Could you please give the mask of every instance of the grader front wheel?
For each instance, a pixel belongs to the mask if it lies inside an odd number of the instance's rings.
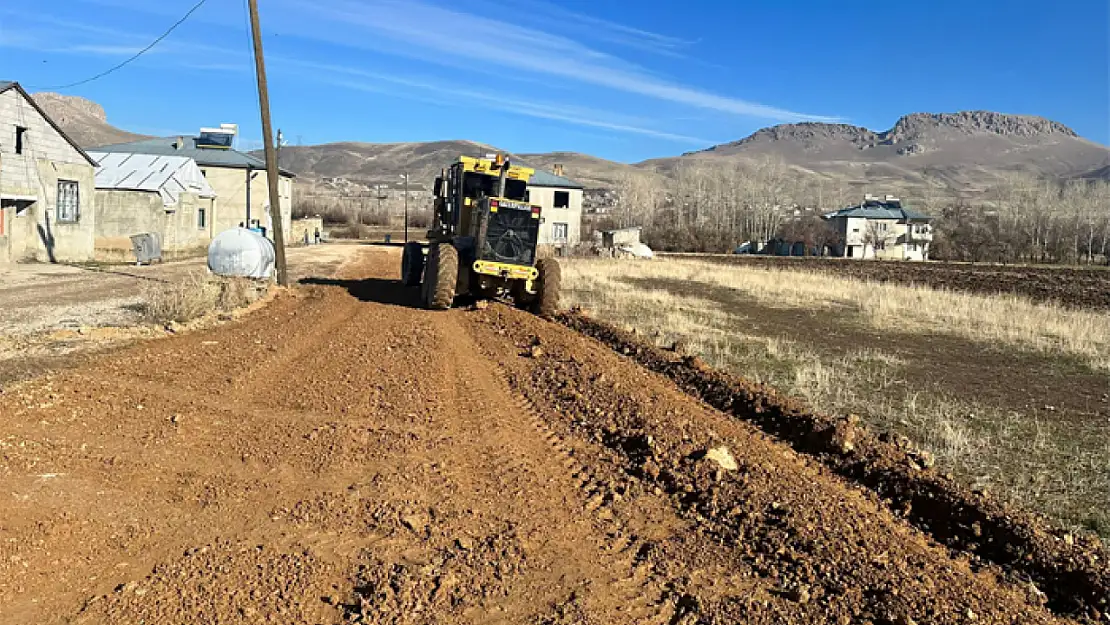
[[[446,310],[451,307],[455,295],[458,278],[458,252],[451,243],[438,243],[431,248],[425,270],[423,295],[426,307],[433,310]]]
[[[539,260],[536,265],[538,272],[538,277],[535,284],[536,295],[532,305],[533,314],[546,318],[553,317],[559,311],[559,306],[561,283],[561,269],[556,259],[549,258]]]

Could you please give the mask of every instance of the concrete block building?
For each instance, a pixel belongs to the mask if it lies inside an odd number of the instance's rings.
[[[0,263],[26,261],[61,262],[89,261],[93,256],[95,229],[95,213],[93,209],[95,161],[56,125],[17,82],[0,82]]]
[[[218,128],[205,128],[195,137],[185,136],[149,139],[128,143],[98,147],[94,151],[112,154],[142,154],[152,156],[174,156],[192,159],[217,195],[211,210],[211,229],[216,233],[241,225],[263,227],[271,237],[272,227],[269,211],[268,179],[264,161],[253,156],[233,149],[231,144],[238,130],[233,126],[226,124]],[[284,232],[290,233],[293,194],[293,173],[281,169],[278,187]]]
[[[100,261],[132,260],[131,235],[154,233],[159,237],[164,257],[202,254],[217,232],[213,218],[217,195],[193,159],[182,156],[164,156],[122,153],[108,153],[92,151],[88,154],[100,164],[96,174],[95,223],[95,257]]]

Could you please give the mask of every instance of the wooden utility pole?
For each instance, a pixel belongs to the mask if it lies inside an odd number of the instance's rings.
[[[282,286],[287,286],[288,282],[283,229],[279,196],[279,184],[280,176],[272,129],[260,23],[258,11],[257,0],[248,0],[251,25],[260,105],[264,148],[269,190],[271,219],[276,256],[277,282]]]

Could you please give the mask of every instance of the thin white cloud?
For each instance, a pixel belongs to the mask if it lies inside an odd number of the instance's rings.
[[[608,118],[598,111],[579,106],[546,102],[537,102],[508,97],[500,93],[490,93],[464,88],[434,80],[419,79],[367,71],[343,66],[317,63],[281,57],[272,57],[273,67],[300,68],[307,76],[339,86],[360,91],[386,94],[441,106],[464,100],[479,102],[484,106],[514,114],[631,134],[636,134],[686,144],[709,145],[715,142],[706,139],[662,131],[636,124],[634,120]],[[446,100],[441,96],[445,93],[451,94],[451,100]]]
[[[569,10],[562,6],[540,0],[522,0],[514,5],[520,13],[530,16],[534,20],[542,20],[546,23],[561,26],[566,30],[572,30],[581,36],[623,45],[638,49],[676,57],[688,58],[677,51],[692,46],[696,42],[631,26]]]
[[[104,56],[131,56],[136,54],[142,50],[143,46],[123,46],[109,45],[84,44],[71,46],[56,50],[68,53],[89,54]]]
[[[497,19],[447,9],[416,0],[340,0],[325,6],[309,0],[285,0],[285,6],[293,8],[300,25],[300,34],[345,46],[369,48],[446,64],[465,58],[470,62],[500,66],[508,70],[544,75],[670,102],[742,116],[781,121],[833,121],[830,117],[798,113],[770,105],[752,102],[691,87],[662,79],[625,60],[597,50],[571,39]],[[459,39],[459,33],[467,33],[464,39]]]

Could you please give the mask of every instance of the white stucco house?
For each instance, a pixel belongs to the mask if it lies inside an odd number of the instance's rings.
[[[843,257],[859,259],[885,259],[923,261],[929,259],[929,248],[933,238],[932,217],[905,207],[899,198],[888,195],[881,199],[867,195],[862,203],[822,215],[822,217],[841,235]]]

